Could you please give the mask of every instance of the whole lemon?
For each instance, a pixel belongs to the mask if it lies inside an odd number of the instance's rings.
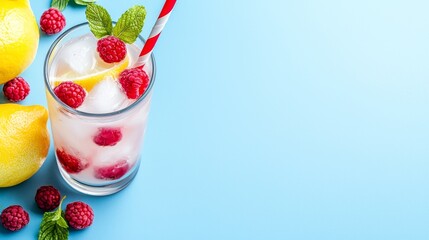
[[[16,185],[26,180],[35,174],[42,165],[48,153],[50,143],[49,134],[46,127],[48,116],[47,110],[42,106],[37,105],[31,106],[24,106],[17,104],[9,103],[11,104],[0,104],[0,137],[1,141],[0,146],[0,187],[7,187]]]
[[[0,78],[0,84],[4,83],[21,74],[33,61],[37,51],[39,40],[39,29],[34,15],[30,6],[29,0],[1,0],[0,3]]]

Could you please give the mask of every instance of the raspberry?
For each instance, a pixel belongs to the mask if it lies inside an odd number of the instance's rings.
[[[57,149],[56,150],[57,157],[59,161],[66,172],[71,173],[77,173],[81,171],[87,167],[88,163],[77,158],[69,154],[63,150]]]
[[[119,39],[113,36],[109,36],[98,40],[97,45],[97,50],[99,53],[100,58],[101,58],[107,63],[113,63],[122,61],[125,57],[127,52],[126,49],[125,43]]]
[[[30,87],[28,83],[21,77],[17,77],[9,81],[3,86],[3,90],[5,97],[9,100],[13,102],[16,102],[24,100],[28,95],[30,91]]]
[[[125,160],[121,160],[114,164],[114,165],[97,168],[96,167],[95,177],[99,179],[114,180],[118,179],[125,175],[129,168],[129,163]]]
[[[19,230],[24,227],[28,224],[30,219],[29,216],[28,212],[25,211],[21,206],[17,205],[12,205],[3,210],[0,216],[2,224],[5,228],[11,231],[15,231]]]
[[[54,8],[50,8],[44,12],[43,13],[40,19],[40,27],[42,31],[49,35],[51,35],[59,32],[64,28],[66,24],[66,20],[63,14],[58,9]]]
[[[102,146],[113,146],[117,144],[122,138],[122,134],[120,130],[119,129],[111,128],[100,128],[97,134],[93,139],[93,140],[97,145]]]
[[[149,78],[145,71],[140,68],[133,68],[131,69],[127,69],[122,72],[119,77],[119,81],[126,94],[129,99],[136,99],[140,97],[145,91],[147,88],[149,84]]]
[[[60,84],[56,87],[54,88],[54,92],[57,97],[63,102],[67,105],[73,108],[76,108],[80,106],[83,102],[85,98],[86,94],[85,90],[79,85],[73,82],[69,81],[65,81]]]
[[[49,211],[53,210],[59,206],[60,202],[60,194],[58,190],[52,186],[43,186],[38,189],[36,193],[35,200],[39,208],[45,211]]]
[[[77,201],[78,202],[73,202],[67,205],[66,208],[65,214],[65,218],[70,226],[75,229],[83,229],[89,227],[92,223],[94,218],[94,214],[92,208],[87,204],[83,202]]]

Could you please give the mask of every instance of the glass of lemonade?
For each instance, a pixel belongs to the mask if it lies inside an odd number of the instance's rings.
[[[144,39],[140,35],[133,44],[127,44],[127,54],[124,60],[118,63],[106,63],[97,55],[97,40],[90,31],[88,23],[82,23],[71,28],[58,37],[54,42],[46,56],[44,67],[44,74],[48,106],[57,164],[62,177],[73,188],[83,193],[91,195],[108,195],[119,191],[127,186],[135,176],[139,168],[144,133],[147,123],[153,85],[155,78],[155,63],[153,55],[143,68],[150,80],[149,84],[143,95],[136,99],[128,99],[118,82],[118,77],[121,71],[125,69],[136,67],[136,61],[144,43]],[[54,93],[54,88],[63,81],[70,81],[81,85],[85,90],[86,96],[81,106],[75,109],[70,107],[61,101]]]

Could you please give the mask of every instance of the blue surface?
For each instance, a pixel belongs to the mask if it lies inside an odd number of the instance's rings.
[[[0,239],[35,239],[41,216],[32,199],[39,185],[53,184],[68,196],[66,201],[82,200],[92,205],[96,214],[93,226],[83,231],[71,231],[70,239],[222,240],[349,239],[369,240],[390,239],[429,239],[429,190],[428,136],[429,106],[429,2],[421,0],[404,1],[370,0],[343,1],[339,0],[233,1],[179,1],[155,49],[158,71],[140,172],[133,183],[124,191],[109,197],[90,197],[76,193],[64,185],[57,172],[52,151],[42,169],[31,179],[18,186],[0,190],[0,208],[19,203],[30,211],[31,223],[19,233],[9,233],[0,228]],[[22,75],[31,83],[32,93],[22,104],[46,104],[42,74],[42,62],[49,46],[55,37],[42,36],[36,61]],[[149,11],[143,34],[147,37],[164,1],[119,1],[99,0],[112,14],[114,19],[134,3],[143,3]],[[69,27],[84,20],[84,8],[70,5],[65,11]],[[37,19],[48,6],[48,1],[31,0]]]

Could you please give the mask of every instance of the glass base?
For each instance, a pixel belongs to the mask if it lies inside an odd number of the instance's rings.
[[[135,165],[130,173],[128,173],[126,177],[121,180],[107,185],[99,186],[94,186],[83,183],[75,180],[65,171],[59,166],[58,167],[60,173],[65,182],[72,188],[79,192],[89,195],[96,196],[104,196],[113,194],[118,192],[122,190],[128,186],[132,181],[137,174],[139,169],[139,165],[140,161],[137,162],[139,163]]]

